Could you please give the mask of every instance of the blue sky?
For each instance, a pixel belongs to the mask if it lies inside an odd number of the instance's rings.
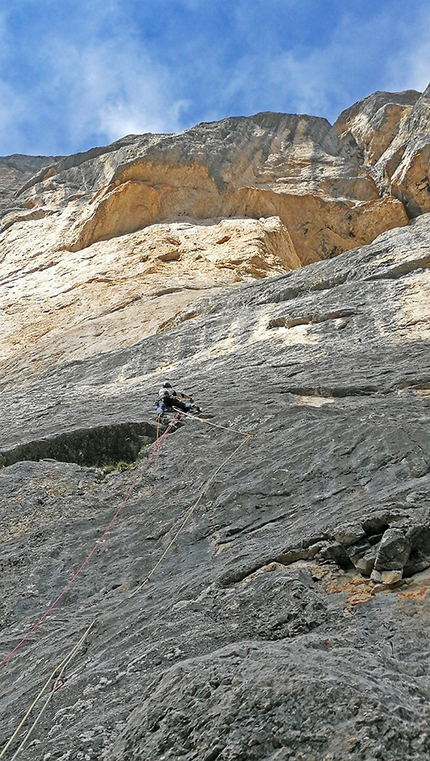
[[[112,141],[128,133],[178,131],[199,122],[269,110],[326,116],[332,123],[341,110],[376,90],[424,89],[430,80],[430,0],[293,0],[0,0],[0,156],[15,153],[44,154],[67,154]]]

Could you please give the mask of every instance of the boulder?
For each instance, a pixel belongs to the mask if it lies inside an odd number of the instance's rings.
[[[344,546],[339,542],[334,542],[332,543],[328,543],[319,553],[322,558],[334,560],[340,567],[345,568],[349,567],[351,565],[351,561],[349,556]]]
[[[381,583],[387,586],[392,587],[398,584],[402,579],[403,575],[402,570],[393,570],[389,571],[383,571],[381,574]]]
[[[368,552],[371,550],[371,544],[365,539],[354,545],[352,545],[347,549],[347,553],[351,561],[354,565]]]
[[[345,547],[355,544],[365,537],[365,532],[362,525],[358,523],[346,523],[339,526],[335,529],[334,536],[337,542],[341,543]]]
[[[405,535],[403,530],[395,528],[390,528],[385,531],[378,548],[374,566],[376,571],[381,571],[402,570],[408,560],[412,544],[412,540],[410,536]]]
[[[379,548],[375,545],[368,550],[365,554],[357,558],[354,564],[357,571],[368,578],[371,574],[374,567],[376,556]]]
[[[408,530],[407,535],[411,540],[412,544],[410,554],[404,568],[404,575],[409,576],[430,567],[430,527],[427,523],[413,526]]]

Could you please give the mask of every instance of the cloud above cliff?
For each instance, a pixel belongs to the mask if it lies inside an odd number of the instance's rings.
[[[430,21],[429,0],[411,0],[407,20],[401,0],[348,0],[210,0],[24,0],[0,9],[0,155],[16,152],[55,154],[73,152],[113,140],[132,132],[165,132],[181,130],[197,122],[265,110],[314,113],[333,120],[342,109],[377,89],[425,88],[430,70],[430,46],[426,37]]]

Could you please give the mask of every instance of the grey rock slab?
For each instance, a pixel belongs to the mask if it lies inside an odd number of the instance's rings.
[[[322,625],[326,619],[326,605],[317,588],[309,572],[305,570],[287,570],[273,569],[269,566],[243,580],[240,584],[232,585],[229,589],[215,595],[210,613],[211,617],[222,623],[232,639],[251,639],[276,640],[296,636]]]
[[[190,757],[215,758],[219,756],[229,759],[318,758],[371,758],[378,755],[384,759],[413,756],[419,747],[425,755],[429,748],[429,738],[425,723],[426,713],[408,692],[408,683],[395,682],[386,674],[383,683],[376,677],[382,675],[377,658],[346,647],[338,658],[328,659],[331,645],[314,641],[314,648],[297,644],[296,652],[302,656],[302,661],[291,660],[291,649],[281,644],[255,646],[252,642],[243,653],[225,649],[214,654],[212,659],[189,660],[171,669],[154,688],[153,698],[148,698],[131,715],[113,748],[114,757],[132,758],[131,749],[151,757]],[[372,687],[363,680],[363,668],[374,673],[375,681]],[[277,664],[277,674],[273,669],[274,660]]]
[[[6,157],[0,157],[0,216],[15,208],[19,208],[20,205],[16,198],[16,195],[29,179],[40,173],[41,168],[46,171],[46,169],[61,157],[45,156],[29,156],[21,154],[14,154]]]

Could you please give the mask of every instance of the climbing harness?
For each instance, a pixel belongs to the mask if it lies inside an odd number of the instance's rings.
[[[0,663],[0,667],[6,663],[40,625],[51,612],[66,593],[85,567],[97,549],[130,498],[134,490],[141,481],[146,470],[159,449],[164,438],[173,426],[175,421],[179,418],[179,412],[172,420],[163,433],[157,440],[150,455],[147,459],[116,511],[108,525],[97,540],[88,554],[77,570],[72,576],[55,599],[48,607],[42,615],[18,643],[3,659]]]
[[[54,684],[59,682],[63,677],[64,672],[67,666],[74,656],[79,647],[83,643],[96,622],[94,619],[84,633],[62,661],[58,664],[50,675],[20,722],[12,735],[0,753],[1,760],[34,708],[53,681],[54,679]],[[49,696],[36,719],[33,723],[11,760],[14,761],[18,754],[23,748],[50,701],[55,690],[51,689]]]

